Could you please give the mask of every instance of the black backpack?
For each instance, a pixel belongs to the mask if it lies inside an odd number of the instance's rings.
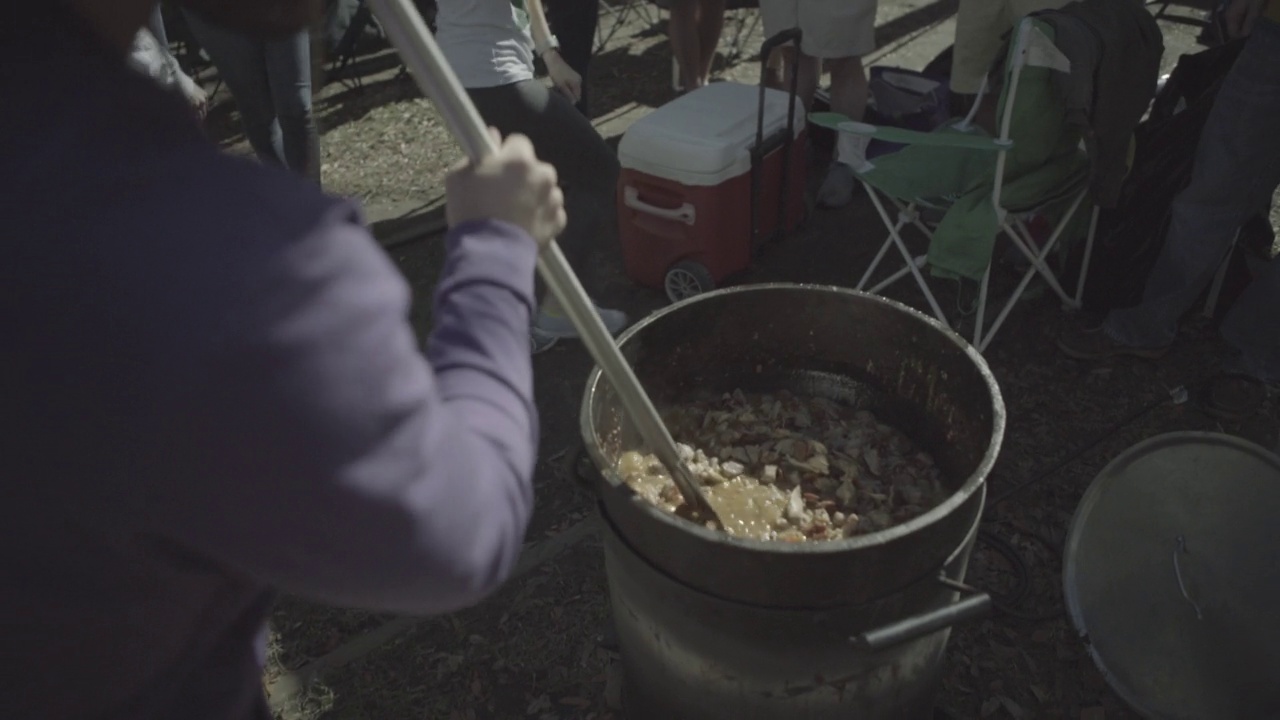
[[[1145,282],[1161,250],[1169,226],[1171,202],[1190,182],[1197,144],[1219,88],[1241,50],[1243,39],[1183,56],[1154,99],[1150,113],[1135,130],[1136,151],[1133,165],[1116,207],[1101,211],[1082,302],[1087,313],[1100,315],[1117,308],[1130,307],[1141,301]],[[1239,243],[1244,247],[1271,246],[1270,222],[1260,215],[1243,226]],[[1241,253],[1236,253],[1220,307],[1225,307],[1236,290],[1249,281]],[[1084,242],[1075,244],[1063,278],[1067,287],[1074,287]]]

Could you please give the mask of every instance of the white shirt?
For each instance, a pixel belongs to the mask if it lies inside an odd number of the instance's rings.
[[[138,72],[150,78],[167,90],[178,92],[190,100],[203,99],[204,91],[185,73],[166,47],[162,46],[147,28],[141,28],[136,33],[128,59],[130,66]]]
[[[510,0],[438,0],[436,41],[464,88],[494,87],[534,79],[534,51],[527,13],[515,7]]]
[[[178,90],[178,79],[168,53],[161,48],[157,40],[145,27],[136,33],[129,57],[130,65],[137,71],[149,77],[167,89]]]

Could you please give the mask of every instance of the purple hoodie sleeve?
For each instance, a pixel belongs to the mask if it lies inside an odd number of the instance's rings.
[[[448,233],[445,266],[435,293],[432,330],[424,359],[408,321],[409,293],[406,284],[363,227],[347,219],[328,223],[254,275],[233,330],[224,334],[204,382],[169,401],[193,411],[173,430],[176,481],[156,485],[151,513],[159,534],[217,560],[232,571],[314,601],[417,615],[446,612],[475,604],[505,580],[519,555],[533,502],[531,483],[538,437],[528,336],[536,248],[522,230],[497,222],[469,222]]]

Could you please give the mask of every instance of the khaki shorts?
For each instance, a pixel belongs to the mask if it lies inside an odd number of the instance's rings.
[[[798,27],[801,31],[801,50],[805,55],[825,59],[835,59],[864,56],[875,50],[875,25],[877,0],[759,0],[760,12],[766,37],[771,37],[785,30]]]
[[[951,91],[964,94],[976,94],[995,60],[1003,43],[1002,37],[1024,16],[1044,9],[1056,9],[1066,5],[1069,0],[960,0],[956,16],[956,24],[951,76]]]

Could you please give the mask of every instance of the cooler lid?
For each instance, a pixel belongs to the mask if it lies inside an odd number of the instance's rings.
[[[1280,691],[1275,681],[1280,663],[1280,458],[1255,444],[1219,433],[1180,432],[1154,437],[1123,452],[1096,477],[1077,508],[1065,549],[1064,588],[1069,615],[1096,663],[1115,691],[1138,712],[1151,719],[1280,718]]]
[[[750,170],[750,148],[755,144],[760,91],[758,86],[718,81],[676,99],[635,122],[625,133],[619,145],[619,157],[621,166],[660,177],[677,179],[692,185],[713,185]],[[789,93],[770,89],[766,91],[764,132],[767,136],[785,127]],[[804,105],[796,100],[794,130],[797,135],[804,126]]]

